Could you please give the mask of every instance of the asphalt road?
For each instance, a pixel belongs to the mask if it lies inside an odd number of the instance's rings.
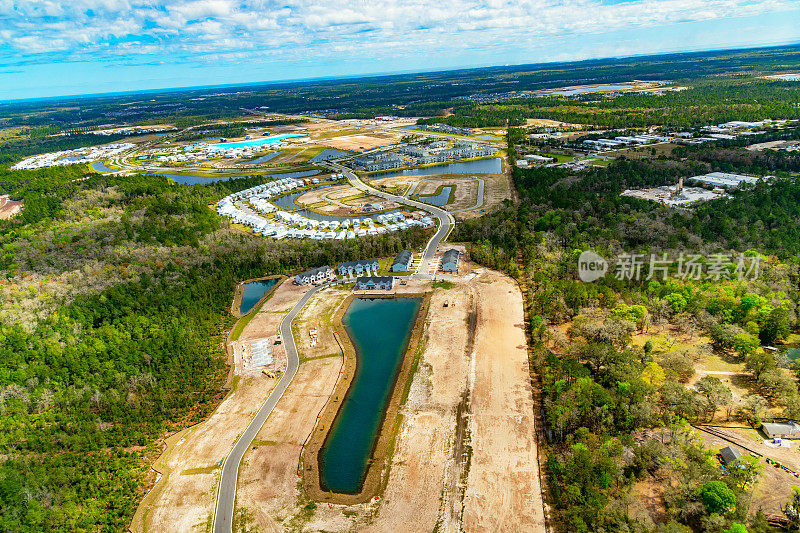
[[[326,286],[322,285],[313,288],[306,292],[281,323],[280,330],[288,361],[286,371],[252,421],[245,430],[226,459],[223,465],[215,512],[213,533],[228,533],[232,531],[232,524],[239,465],[245,453],[266,420],[290,384],[299,366],[299,359],[291,327],[293,320],[311,297]]]
[[[322,285],[309,290],[292,309],[281,323],[280,329],[287,356],[287,370],[237,442],[223,464],[215,512],[213,533],[228,533],[232,531],[232,524],[239,465],[246,451],[280,399],[284,394],[296,373],[299,366],[299,358],[290,324],[313,294],[326,286]],[[326,165],[345,175],[353,186],[361,190],[380,197],[416,207],[432,214],[439,222],[437,231],[428,242],[423,253],[423,258],[413,277],[428,278],[428,265],[435,255],[440,243],[448,236],[454,225],[454,219],[450,213],[435,206],[388,193],[374,188],[364,183],[350,170],[333,162]]]
[[[477,177],[473,176],[472,180],[473,179],[478,180],[478,186],[477,201],[475,206],[470,207],[462,209],[452,211],[452,213],[457,213],[474,210],[479,208],[484,205],[484,192],[485,184],[484,179]]]
[[[441,242],[447,237],[454,226],[455,221],[451,213],[432,205],[382,191],[364,183],[352,170],[332,162],[328,164],[335,171],[345,175],[352,186],[370,194],[418,208],[432,214],[439,222],[437,231],[428,242],[417,270],[411,277],[418,278],[428,278],[428,265],[435,255]]]

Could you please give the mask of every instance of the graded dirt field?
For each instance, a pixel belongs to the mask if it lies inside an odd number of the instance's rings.
[[[0,220],[8,219],[20,212],[22,208],[23,202],[19,201],[10,200],[10,197],[7,195],[2,195],[0,198]]]
[[[306,531],[495,531],[500,530],[543,531],[543,510],[539,484],[536,441],[523,321],[522,296],[513,281],[498,273],[481,269],[473,272],[466,265],[460,277],[446,277],[454,283],[451,289],[435,288],[422,337],[424,349],[405,404],[390,469],[384,473],[385,488],[380,497],[365,504],[347,506],[310,502],[299,490],[298,463],[302,445],[312,430],[339,376],[342,361],[329,319],[349,293],[338,289],[324,291],[312,299],[297,321],[296,336],[303,361],[291,386],[259,434],[255,446],[245,456],[240,472],[237,494],[236,524],[257,531],[301,530]],[[397,291],[419,292],[431,283],[411,280]],[[317,346],[310,347],[310,328],[316,329]]]
[[[453,185],[456,187],[453,196],[453,201],[442,207],[450,211],[470,208],[476,206],[479,187],[479,180],[471,178],[442,178],[431,180],[426,179],[419,181],[413,191],[415,197],[436,195],[441,186]]]
[[[499,174],[488,174],[462,173],[464,174],[441,175],[398,176],[372,179],[371,183],[377,187],[384,186],[388,189],[396,189],[391,192],[403,195],[416,195],[422,193],[435,192],[439,186],[453,183],[457,184],[455,203],[445,206],[450,211],[470,208],[476,205],[477,191],[477,181],[473,177],[481,178],[484,183],[484,204],[479,208],[463,211],[458,214],[458,218],[472,218],[482,215],[484,211],[489,212],[501,204],[503,200],[512,198],[511,178],[507,173]],[[504,160],[504,170],[509,167]],[[466,187],[461,186],[466,183]]]
[[[206,531],[210,527],[216,500],[216,493],[222,463],[278,380],[262,375],[234,378],[234,388],[207,420],[173,435],[167,440],[165,450],[152,466],[161,476],[140,505],[131,525],[131,530],[136,532],[153,531]],[[275,333],[282,318],[307,289],[285,280],[275,291],[273,295],[243,330],[240,339],[245,340],[264,337]]]

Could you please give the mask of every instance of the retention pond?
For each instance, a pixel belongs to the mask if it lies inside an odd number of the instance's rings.
[[[268,279],[249,282],[244,285],[240,307],[240,314],[244,315],[251,311],[253,308],[264,295],[268,293],[277,282],[279,278],[276,277]]]
[[[356,368],[354,377],[319,454],[320,484],[322,491],[349,494],[357,494],[363,485],[382,424],[422,302],[422,298],[383,298],[377,299],[357,298],[352,301],[343,317],[342,321],[356,350]]]

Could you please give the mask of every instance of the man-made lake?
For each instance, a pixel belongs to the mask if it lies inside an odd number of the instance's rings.
[[[419,196],[417,200],[427,203],[438,206],[446,205],[449,201],[450,195],[453,189],[453,186],[444,186],[438,194],[430,196]]]
[[[184,175],[180,174],[160,174],[172,179],[178,184],[184,185],[205,184],[221,181],[246,177],[253,177],[254,175],[218,176]],[[267,179],[299,178],[312,176],[322,173],[317,169],[311,170],[267,175]]]
[[[278,278],[270,278],[272,279],[261,280],[249,282],[244,285],[240,308],[240,314],[244,315],[251,311],[260,299],[274,287],[278,280]]]
[[[252,165],[256,164],[265,163],[271,160],[279,155],[283,153],[283,151],[279,150],[249,161],[240,164],[247,165]]]
[[[352,301],[343,318],[343,322],[357,353],[357,363],[355,375],[329,433],[319,453],[320,482],[322,490],[351,494],[360,492],[380,429],[410,337],[421,303],[420,298],[374,299],[357,298]]]
[[[108,167],[102,162],[98,161],[91,164],[91,168],[96,171],[101,172],[116,172],[116,170]]]
[[[308,161],[311,163],[322,162],[330,159],[334,159],[345,156],[350,155],[350,153],[339,150],[327,148]]]
[[[272,144],[276,144],[288,138],[305,137],[305,134],[283,134],[274,136],[251,139],[241,141],[213,144],[208,145],[214,148],[225,149],[240,148],[252,146],[259,146]]]
[[[415,175],[445,175],[467,173],[487,173],[498,174],[502,172],[502,166],[500,158],[492,158],[469,161],[458,162],[404,170],[384,172],[373,174],[370,177],[374,179],[389,177]]]
[[[621,83],[619,84],[604,84],[592,86],[572,88],[558,89],[547,91],[547,94],[563,96],[568,96],[587,93],[623,90],[635,86],[635,83]]]

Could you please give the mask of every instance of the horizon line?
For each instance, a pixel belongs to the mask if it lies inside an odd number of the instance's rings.
[[[651,58],[721,52],[733,53],[745,51],[800,47],[800,41],[763,46],[725,48],[691,49],[667,52],[635,54],[615,56],[607,56],[567,61],[543,61],[528,63],[504,64],[486,64],[443,69],[402,70],[385,72],[377,72],[360,75],[350,74],[269,80],[186,86],[178,86],[95,93],[85,93],[23,98],[0,99],[0,105],[10,105],[52,101],[62,99],[86,99],[108,97],[116,97],[139,94],[161,94],[212,89],[226,89],[240,87],[251,87],[285,85],[294,85],[317,82],[341,80],[361,80],[405,75],[441,73],[498,68],[514,69],[520,67],[550,65],[567,65],[614,60],[621,60],[635,58]]]

